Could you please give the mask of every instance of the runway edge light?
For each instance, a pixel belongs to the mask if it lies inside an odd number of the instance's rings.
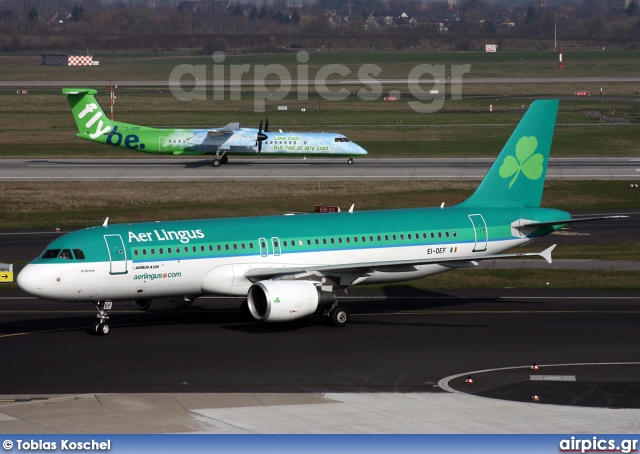
[[[539,402],[540,400],[540,396],[536,394],[534,394],[531,398],[532,401],[535,402]]]
[[[533,362],[533,363],[530,369],[533,370],[539,370],[539,366],[535,363],[537,362]]]
[[[465,383],[468,384],[472,384],[473,382],[473,378],[472,380],[471,376],[469,376],[465,379]]]

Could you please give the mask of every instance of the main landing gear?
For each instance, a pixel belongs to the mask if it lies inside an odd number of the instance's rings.
[[[110,328],[107,322],[109,318],[108,311],[112,309],[112,301],[100,301],[95,303],[95,305],[99,313],[97,315],[98,320],[93,323],[92,330],[93,334],[104,336],[108,335]]]
[[[336,303],[329,308],[322,310],[320,316],[322,323],[338,327],[343,327],[347,325],[350,317],[349,312],[344,308]]]
[[[228,157],[225,155],[220,156],[222,157],[215,157],[211,164],[212,167],[218,167],[222,164],[226,164],[228,161]]]
[[[354,160],[353,158],[349,158],[347,162],[347,164],[351,165],[352,163],[353,165]]]

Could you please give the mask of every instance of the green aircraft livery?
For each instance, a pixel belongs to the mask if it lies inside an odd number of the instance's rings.
[[[242,128],[239,123],[231,123],[221,128],[198,129],[154,128],[109,120],[95,97],[97,90],[85,88],[64,88],[63,93],[67,98],[79,131],[77,137],[94,142],[148,153],[182,155],[214,155],[212,165],[216,167],[227,162],[229,155],[250,156],[314,156],[347,157],[347,163],[352,164],[354,157],[367,155],[366,151],[343,135],[334,133],[314,132],[269,132],[268,119],[263,130],[261,121],[259,128]]]

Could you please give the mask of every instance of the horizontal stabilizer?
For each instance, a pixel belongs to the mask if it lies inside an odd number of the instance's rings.
[[[515,228],[532,227],[540,227],[561,225],[574,223],[581,222],[585,222],[608,219],[612,219],[625,218],[630,217],[623,215],[618,215],[614,216],[603,216],[599,217],[579,218],[539,222],[540,221],[533,221],[521,219],[513,222],[511,226]]]
[[[63,88],[61,92],[65,95],[71,95],[84,94],[93,95],[97,94],[97,90],[89,88]]]

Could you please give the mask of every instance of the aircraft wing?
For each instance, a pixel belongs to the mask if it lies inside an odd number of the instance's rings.
[[[365,275],[377,270],[403,270],[413,266],[433,264],[454,268],[464,268],[477,266],[477,262],[482,260],[529,257],[536,256],[543,257],[548,263],[552,263],[551,252],[558,245],[554,244],[540,253],[520,253],[457,257],[421,259],[415,260],[368,262],[364,262],[346,265],[308,265],[252,269],[244,273],[245,277],[253,282],[278,276],[305,273],[319,273],[324,275],[335,274],[357,274]]]

